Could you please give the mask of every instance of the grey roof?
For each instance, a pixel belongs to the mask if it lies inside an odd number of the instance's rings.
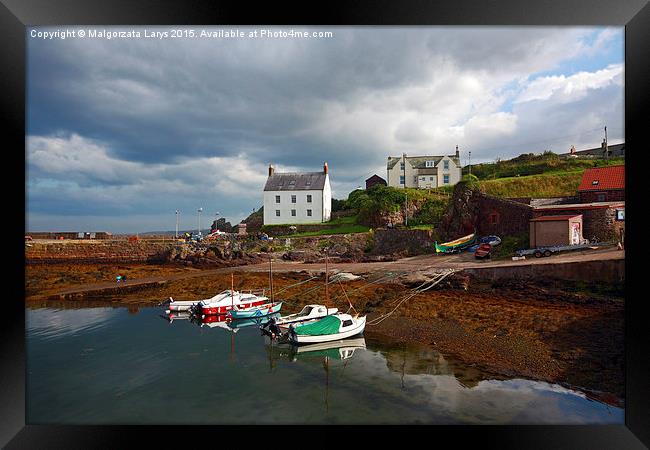
[[[268,177],[263,191],[283,191],[306,190],[323,190],[324,188],[327,174],[323,172],[303,172],[299,173],[275,173]]]
[[[406,159],[413,168],[422,169],[426,168],[426,161],[434,161],[436,167],[440,161],[445,156],[413,156],[415,157],[406,156]],[[396,164],[402,160],[402,157],[388,157],[387,167],[390,171]],[[447,155],[453,161],[454,161],[457,166],[461,166],[460,158],[458,158],[454,155]]]

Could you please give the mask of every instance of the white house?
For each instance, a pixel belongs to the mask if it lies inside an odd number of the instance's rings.
[[[460,181],[462,176],[462,169],[460,160],[458,147],[457,146],[455,155],[432,156],[422,156],[408,157],[405,152],[401,157],[388,157],[387,166],[387,171],[388,175],[387,182],[389,186],[398,187],[418,188],[425,189],[454,185]]]
[[[319,223],[329,221],[331,214],[331,190],[327,163],[324,163],[323,172],[276,173],[273,166],[269,165],[269,175],[264,188],[264,225],[287,224],[296,224]]]

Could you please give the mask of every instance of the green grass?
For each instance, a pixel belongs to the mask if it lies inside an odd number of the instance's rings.
[[[625,164],[624,158],[601,159],[595,158],[566,158],[550,152],[546,152],[538,155],[530,154],[523,154],[513,159],[491,163],[476,164],[471,166],[472,175],[477,176],[479,180],[487,180],[523,176],[546,174],[556,174],[579,171],[581,172],[589,168]],[[469,173],[469,166],[463,167],[463,174]]]
[[[368,227],[363,225],[351,224],[345,224],[338,227],[332,228],[325,228],[321,230],[315,231],[305,232],[288,235],[281,236],[282,238],[301,237],[316,236],[336,234],[340,234],[363,233],[367,232],[371,229]]]
[[[434,225],[432,224],[417,224],[419,225],[414,225],[406,227],[409,229],[416,230],[430,230],[434,229]]]
[[[525,249],[529,247],[529,237],[528,233],[522,233],[518,235],[502,237],[502,241],[500,245],[493,247],[491,258],[494,259],[504,259],[512,257],[515,251],[521,249]]]
[[[499,197],[525,197],[538,198],[571,196],[576,195],[578,186],[580,185],[583,171],[578,171],[549,174],[505,178],[494,180],[478,181],[479,190],[486,194]]]

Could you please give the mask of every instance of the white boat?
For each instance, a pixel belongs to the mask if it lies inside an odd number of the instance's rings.
[[[214,315],[225,314],[236,306],[242,308],[248,308],[269,303],[269,299],[263,295],[258,295],[252,291],[246,292],[242,292],[230,290],[226,290],[211,298],[203,300],[197,303],[196,307],[198,314],[202,317],[210,315]]]
[[[303,323],[308,321],[312,321],[320,319],[328,315],[334,314],[338,312],[338,308],[328,308],[322,305],[313,304],[307,305],[298,313],[285,316],[275,320],[275,324],[282,328],[288,329],[289,325],[297,323]]]
[[[191,301],[176,301],[171,297],[169,297],[168,310],[171,311],[188,311],[195,305],[200,301],[195,300]]]
[[[289,330],[289,340],[294,343],[301,344],[325,342],[340,340],[360,334],[364,332],[366,321],[366,316],[359,317],[341,313],[329,315],[319,320],[304,324],[292,325]]]

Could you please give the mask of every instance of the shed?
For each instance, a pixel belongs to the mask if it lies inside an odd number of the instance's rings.
[[[576,245],[581,244],[583,240],[582,235],[582,214],[578,215],[567,215],[545,216],[538,217],[530,220],[530,247],[534,248],[546,246],[553,246]]]

